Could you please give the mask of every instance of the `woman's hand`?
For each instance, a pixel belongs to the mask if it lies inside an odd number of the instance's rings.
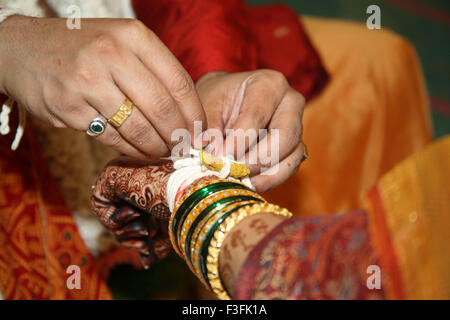
[[[142,159],[167,155],[176,142],[170,140],[173,130],[186,127],[192,134],[194,120],[205,121],[204,113],[191,78],[178,61],[153,32],[137,20],[123,19],[81,19],[81,30],[69,30],[66,25],[66,19],[13,16],[4,21],[0,26],[0,92],[12,97],[32,113],[57,127],[68,127],[85,132],[92,120],[100,113],[107,119],[113,116],[127,96],[138,106],[118,130],[108,124],[106,131],[96,138],[101,142],[127,155]]]
[[[160,165],[152,165],[145,161],[140,161],[125,157],[121,157],[109,163],[102,172],[93,188],[92,195],[92,210],[106,227],[111,231],[122,246],[135,249],[140,253],[144,267],[148,267],[154,262],[165,257],[170,252],[172,247],[168,235],[168,222],[171,215],[166,203],[166,187],[167,181],[173,169],[171,163]]]
[[[226,146],[234,146],[234,150],[226,150],[227,155],[232,155],[239,160],[245,160],[251,169],[252,181],[258,192],[264,192],[282,183],[295,173],[304,159],[304,146],[302,142],[302,121],[303,109],[305,101],[302,95],[290,87],[286,79],[281,73],[270,70],[260,70],[252,72],[230,73],[217,71],[204,75],[196,84],[199,95],[206,113],[209,129],[217,129],[225,135],[227,129],[233,129],[234,131],[226,135],[223,145],[219,146],[213,142],[214,147],[221,154]],[[236,145],[243,135],[247,136],[245,144],[241,150],[237,150]],[[277,159],[274,153],[278,153],[279,167],[267,159]],[[266,137],[260,135],[259,129],[269,129]],[[278,129],[279,141],[274,133],[272,129]],[[266,171],[261,175],[263,166]],[[275,143],[270,143],[273,138]],[[277,147],[272,151],[273,146]],[[241,129],[245,131],[235,131]]]

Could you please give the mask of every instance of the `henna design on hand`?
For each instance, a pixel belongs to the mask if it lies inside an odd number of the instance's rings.
[[[170,252],[172,247],[168,235],[168,221],[171,215],[166,202],[166,183],[173,169],[171,162],[161,165],[151,165],[147,162],[121,157],[109,163],[102,172],[93,188],[91,203],[93,212],[97,215],[103,224],[111,231],[122,246],[137,250],[140,254],[143,265],[147,268],[154,262],[167,256]]]

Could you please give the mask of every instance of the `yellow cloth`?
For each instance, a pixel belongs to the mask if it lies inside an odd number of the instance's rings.
[[[307,17],[301,18],[331,77],[330,82],[322,94],[308,104],[304,114],[304,140],[307,145],[310,157],[301,167],[298,173],[287,182],[265,195],[268,200],[302,215],[313,215],[319,213],[341,212],[362,207],[361,194],[373,186],[379,178],[396,164],[416,151],[422,148],[431,141],[431,128],[427,97],[420,65],[414,50],[408,42],[394,33],[384,30],[369,30],[363,25],[344,21]]]
[[[434,143],[422,151],[402,162],[381,178],[375,187],[366,196],[366,209],[370,215],[371,235],[375,246],[385,260],[385,266],[390,276],[390,280],[387,284],[392,298],[421,299],[450,299],[450,142],[450,135]]]

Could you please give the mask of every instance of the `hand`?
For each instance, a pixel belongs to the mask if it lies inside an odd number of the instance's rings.
[[[234,150],[226,150],[226,154],[232,154],[236,159],[247,162],[251,170],[252,181],[258,192],[264,192],[282,183],[297,171],[304,157],[304,146],[302,142],[302,118],[305,99],[301,94],[291,88],[282,74],[271,70],[257,70],[259,71],[236,73],[212,72],[203,76],[196,84],[199,95],[206,113],[209,129],[219,129],[224,135],[226,129],[232,129],[255,130],[255,135],[246,139],[244,148],[237,150],[236,144],[243,132],[237,132],[226,135],[225,140],[222,146],[213,143],[215,149],[220,155],[228,144],[234,146]],[[267,165],[267,159],[273,156],[272,152],[279,152],[279,167],[273,166],[262,175],[260,170]],[[271,138],[276,137],[273,133],[273,129],[279,129],[279,137],[278,150],[272,150]],[[259,129],[268,129],[267,137],[259,136]]]
[[[151,165],[147,162],[121,157],[109,163],[102,172],[93,188],[91,203],[92,211],[96,214],[104,225],[111,231],[122,246],[134,249],[139,252],[143,265],[146,269],[154,262],[165,257],[170,253],[172,248],[168,234],[168,222],[170,218],[170,212],[166,203],[166,185],[170,174],[173,170],[171,163],[163,165]]]
[[[85,132],[92,120],[100,113],[107,119],[114,115],[127,96],[137,105],[131,115],[118,130],[108,124],[106,131],[96,139],[126,155],[141,159],[156,158],[167,155],[176,142],[170,140],[173,130],[181,128],[187,129],[193,134],[194,120],[205,121],[205,115],[191,78],[178,61],[153,32],[148,29],[139,21],[127,19],[82,19],[80,30],[69,30],[66,26],[66,19],[11,16],[0,25],[0,92],[12,97],[33,114],[57,127],[68,127]]]

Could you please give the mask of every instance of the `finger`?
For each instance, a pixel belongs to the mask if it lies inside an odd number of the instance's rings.
[[[302,130],[302,122],[304,99],[302,95],[291,89],[283,98],[279,106],[273,115],[268,127],[268,134],[262,138],[255,148],[250,149],[246,156],[238,160],[248,163],[252,176],[261,172],[261,166],[273,165],[291,154],[294,149],[301,140]]]
[[[259,136],[259,129],[266,128],[270,121],[275,110],[280,103],[286,92],[288,87],[287,83],[283,76],[276,73],[276,81],[274,81],[272,76],[268,77],[264,72],[255,72],[249,76],[243,85],[245,88],[245,94],[240,107],[239,116],[236,121],[231,125],[231,130],[226,136],[225,145],[227,149],[227,154],[232,155],[236,158],[241,158],[249,148],[255,144]]]
[[[56,108],[56,111],[48,110],[53,116],[74,129],[85,132],[88,128],[92,120],[100,114],[102,114],[102,108],[95,108],[86,101],[81,101],[74,99],[74,104],[68,104],[64,107]],[[99,142],[116,150],[123,154],[139,159],[147,159],[149,156],[133,146],[125,140],[122,137],[116,129],[107,123],[106,128],[104,132],[95,138],[99,141]],[[100,104],[104,103],[102,99],[99,103]],[[92,100],[96,100],[95,96]]]
[[[290,177],[297,172],[301,164],[304,159],[304,144],[299,143],[292,154],[287,157],[276,166],[271,168],[262,174],[256,176],[251,179],[251,181],[254,186],[259,193],[266,192],[275,187],[279,185],[285,181]]]
[[[139,252],[144,254],[148,254],[149,250],[148,238],[142,238],[133,238],[120,241],[120,245],[126,248],[137,250]]]
[[[128,59],[127,65],[112,67],[112,73],[113,79],[120,88],[135,104],[147,120],[151,123],[165,143],[168,150],[171,150],[178,141],[172,141],[172,133],[177,129],[184,129],[186,126],[184,119],[177,104],[163,84],[135,57]]]
[[[130,238],[137,238],[147,236],[149,235],[148,227],[144,220],[145,219],[137,219],[133,221],[126,224],[114,231],[115,237],[116,235],[117,240],[121,241]]]
[[[142,155],[146,155],[146,158],[152,157],[157,158],[167,154],[168,150],[165,143],[161,138],[153,126],[143,114],[139,108],[135,107],[132,111],[131,115],[126,119],[120,127],[116,129],[110,124],[107,125],[107,129],[110,128],[118,132],[116,134],[111,130],[105,131],[102,135],[98,136],[98,140],[109,145],[113,144],[116,148],[124,149],[126,144],[130,145],[127,149],[131,150],[130,146],[134,149],[143,154],[138,158],[142,159]],[[114,83],[110,78],[108,81],[105,80],[102,85],[86,94],[85,98],[98,112],[108,119],[114,115],[126,98],[125,94]]]
[[[113,202],[100,199],[97,195],[95,195],[96,190],[94,188],[94,194],[92,197],[92,208],[93,212],[97,215],[102,223],[107,227],[114,230],[123,226],[129,222],[138,218],[142,215],[139,212],[132,208],[125,206],[121,206],[117,207]]]
[[[190,76],[178,60],[157,36],[147,28],[142,40],[134,42],[132,50],[142,62],[161,82],[168,90],[173,98],[179,106],[192,137],[194,133],[194,121],[202,121],[204,129],[206,126],[206,117],[194,84]]]

